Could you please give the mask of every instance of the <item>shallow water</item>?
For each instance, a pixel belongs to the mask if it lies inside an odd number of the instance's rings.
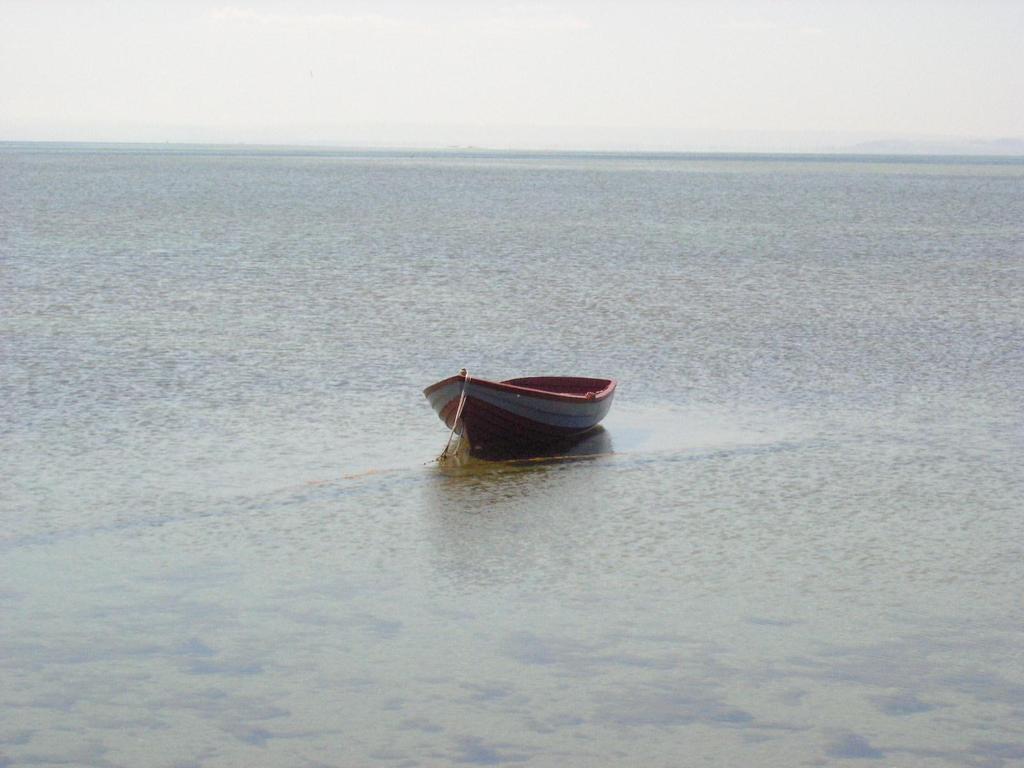
[[[1024,550],[1024,161],[419,153],[0,145],[0,616],[0,765],[179,766],[271,765],[745,765],[844,764],[1009,766],[1024,760]],[[512,462],[434,463],[448,436],[419,391],[463,366],[488,379],[541,373],[615,376],[620,386],[605,428],[578,455]]]

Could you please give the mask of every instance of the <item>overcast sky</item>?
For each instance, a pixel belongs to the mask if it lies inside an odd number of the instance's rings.
[[[356,2],[238,0],[159,2],[0,0],[0,139],[191,141],[649,148],[765,147],[781,140],[814,145],[891,136],[1024,137],[1024,0],[925,1],[889,0],[666,2],[460,2],[456,0]]]

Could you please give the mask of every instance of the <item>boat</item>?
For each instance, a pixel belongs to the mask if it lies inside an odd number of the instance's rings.
[[[574,438],[596,427],[609,411],[617,386],[613,379],[560,376],[535,376],[493,381],[471,376],[463,369],[457,375],[441,380],[425,389],[424,394],[439,417],[451,430],[469,441],[471,450],[504,446],[516,448],[545,445]]]

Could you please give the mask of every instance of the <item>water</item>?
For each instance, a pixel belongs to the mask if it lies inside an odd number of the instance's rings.
[[[473,765],[812,765],[1007,766],[1024,761],[1024,393],[1024,161],[340,151],[4,144],[0,155],[0,765],[166,766]],[[433,464],[448,435],[419,391],[462,366],[489,378],[558,373],[617,377],[620,392],[592,455],[540,462]]]

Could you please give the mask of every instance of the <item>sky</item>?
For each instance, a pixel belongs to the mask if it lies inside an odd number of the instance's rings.
[[[881,139],[1024,139],[1024,0],[818,0],[514,2],[448,0],[355,2],[239,0],[113,1],[0,0],[0,140],[162,141],[605,149],[822,149]]]

